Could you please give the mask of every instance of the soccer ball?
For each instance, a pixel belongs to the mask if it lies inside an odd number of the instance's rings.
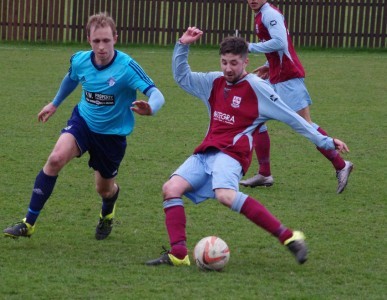
[[[225,241],[220,238],[216,236],[209,236],[200,240],[196,245],[194,249],[194,258],[197,266],[202,270],[210,270],[221,271],[225,267],[229,260],[230,255],[230,251]]]

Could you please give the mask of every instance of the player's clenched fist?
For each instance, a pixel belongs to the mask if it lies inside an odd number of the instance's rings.
[[[203,35],[203,31],[196,27],[188,27],[186,31],[184,33],[179,40],[180,43],[185,44],[190,44],[196,41]]]

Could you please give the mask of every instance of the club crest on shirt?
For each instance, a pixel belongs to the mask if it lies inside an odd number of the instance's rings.
[[[234,108],[239,108],[240,106],[240,105],[242,98],[238,96],[234,96],[232,100],[231,106]]]
[[[110,77],[108,81],[107,81],[109,86],[111,87],[115,85],[116,82],[114,78],[112,76],[111,79]]]

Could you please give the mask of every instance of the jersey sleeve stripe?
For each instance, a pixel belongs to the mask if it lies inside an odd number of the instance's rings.
[[[129,65],[138,75],[142,79],[150,85],[154,85],[153,81],[147,75],[144,71],[138,64],[138,63],[133,60],[132,59],[129,63]]]

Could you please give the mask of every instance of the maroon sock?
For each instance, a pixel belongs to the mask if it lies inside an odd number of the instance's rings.
[[[164,209],[165,215],[166,217],[165,222],[169,237],[170,241],[171,248],[170,252],[179,259],[183,259],[187,255],[186,238],[186,234],[185,230],[186,224],[186,220],[185,211],[183,206],[177,205],[179,206],[175,206],[169,207]]]
[[[278,238],[280,241],[282,243],[293,235],[292,231],[282,225],[280,221],[267,210],[261,203],[254,199],[249,196],[245,201],[241,209],[241,213],[247,217],[251,221],[262,228]]]
[[[271,174],[270,163],[270,138],[267,130],[261,133],[258,130],[254,135],[254,145],[255,151],[259,165],[259,168],[258,173],[264,176],[270,176]]]
[[[332,164],[336,170],[340,170],[344,168],[345,166],[345,162],[338,152],[335,150],[326,150],[322,148],[317,147],[318,151],[324,155],[327,159],[331,161]],[[326,132],[320,127],[316,130],[319,132],[323,135],[328,136]]]

